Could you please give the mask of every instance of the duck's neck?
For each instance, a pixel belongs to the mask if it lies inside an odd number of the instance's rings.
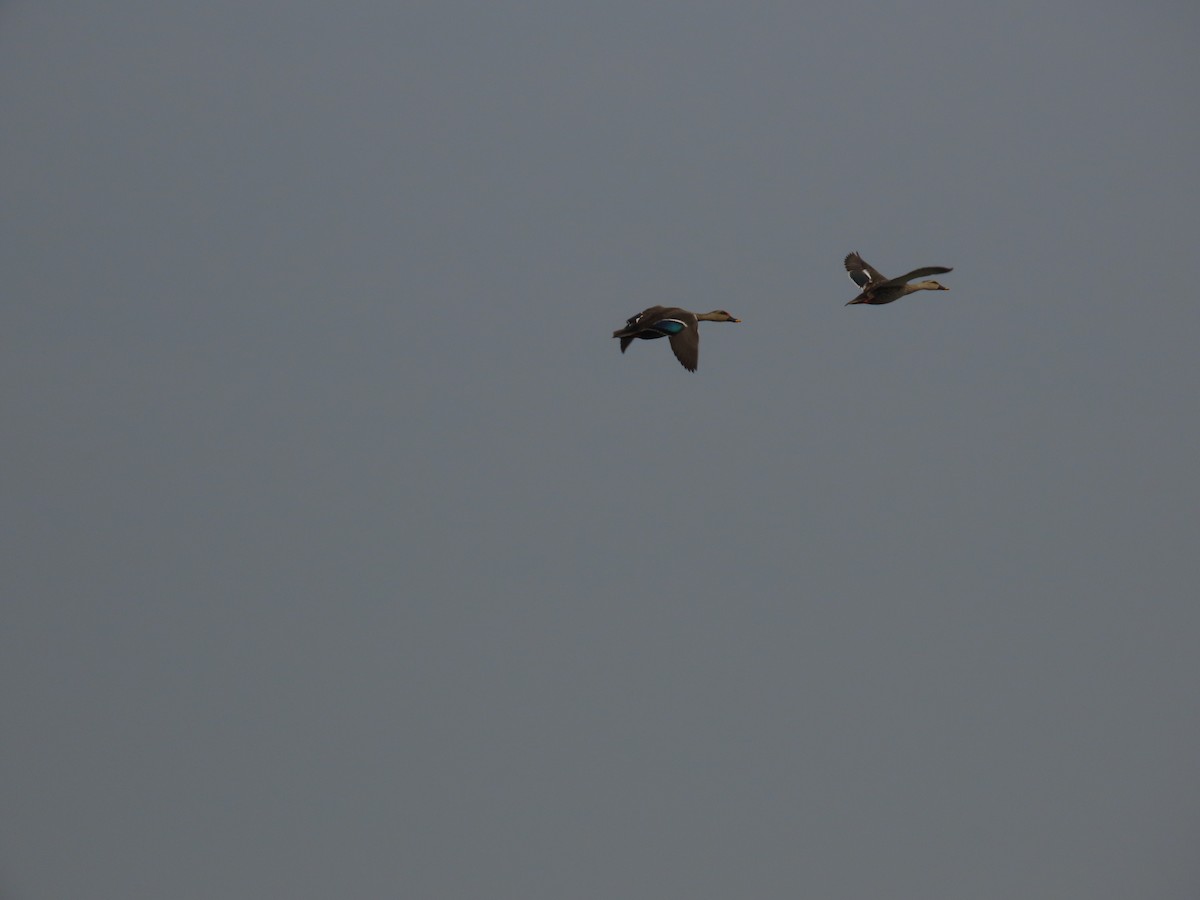
[[[905,285],[905,294],[923,290],[940,290],[941,286],[937,282],[929,281],[924,281]]]

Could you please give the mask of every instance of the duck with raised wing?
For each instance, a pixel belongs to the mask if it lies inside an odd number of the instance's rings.
[[[900,277],[889,279],[865,262],[857,252],[852,252],[845,257],[844,264],[850,278],[861,289],[861,293],[855,298],[849,301],[846,305],[861,304],[880,305],[890,303],[906,295],[923,290],[945,291],[949,289],[934,280],[922,281],[910,284],[910,280],[936,274],[949,273],[953,268],[936,266],[915,269]]]
[[[620,338],[620,349],[623,354],[634,339],[649,340],[667,337],[673,353],[685,369],[694,372],[698,364],[699,335],[698,324],[702,321],[739,323],[741,320],[722,310],[698,314],[681,308],[653,306],[629,318],[625,326],[613,333],[613,338]]]

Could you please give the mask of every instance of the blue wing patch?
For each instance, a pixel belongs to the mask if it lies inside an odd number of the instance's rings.
[[[663,319],[653,324],[652,328],[661,332],[667,335],[676,335],[682,332],[686,328],[686,324],[676,319]]]

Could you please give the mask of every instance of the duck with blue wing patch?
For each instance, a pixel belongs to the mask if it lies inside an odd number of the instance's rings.
[[[672,350],[679,361],[687,370],[694,372],[698,364],[699,335],[698,326],[699,321],[726,322],[741,322],[736,318],[722,310],[699,314],[681,308],[653,306],[627,320],[626,326],[614,332],[612,337],[620,339],[620,348],[623,354],[634,339],[651,340],[667,337]]]

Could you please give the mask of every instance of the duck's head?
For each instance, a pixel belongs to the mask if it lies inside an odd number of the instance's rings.
[[[742,321],[722,309],[713,311],[697,315],[698,320],[717,322],[728,322],[739,323]]]
[[[917,290],[927,290],[948,291],[948,288],[936,281],[931,280],[929,281],[924,281],[913,284],[912,287]]]

